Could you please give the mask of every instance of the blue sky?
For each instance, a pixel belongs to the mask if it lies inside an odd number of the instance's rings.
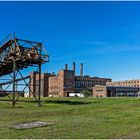
[[[64,68],[64,64],[67,63],[70,69],[72,66],[72,62],[75,61],[77,74],[79,74],[79,66],[80,62],[84,62],[84,74],[88,74],[92,76],[109,77],[115,80],[136,79],[140,79],[140,13],[140,2],[0,2],[0,41],[9,33],[16,32],[18,37],[20,38],[38,41],[43,43],[46,49],[50,56],[50,63],[43,66],[43,71],[56,72],[60,69]]]

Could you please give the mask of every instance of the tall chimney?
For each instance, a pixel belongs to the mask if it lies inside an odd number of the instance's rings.
[[[83,63],[81,63],[80,66],[80,76],[83,76]]]
[[[73,66],[74,76],[75,74],[75,62],[73,62]]]
[[[68,66],[69,65],[65,64],[65,70],[68,70]]]

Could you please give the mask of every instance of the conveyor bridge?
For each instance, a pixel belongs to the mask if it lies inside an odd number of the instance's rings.
[[[10,95],[9,97],[12,102],[13,107],[14,106],[16,101],[17,101],[15,98],[15,94],[18,93],[16,89],[17,89],[17,82],[22,81],[25,83],[25,87],[24,90],[28,85],[29,91],[35,98],[38,102],[40,106],[40,93],[41,83],[40,85],[41,77],[41,65],[49,61],[49,57],[45,50],[45,53],[42,48],[43,48],[42,43],[17,38],[15,35],[11,34],[5,38],[5,39],[0,42],[0,79],[1,77],[9,75],[11,78],[12,79],[5,82],[1,82],[0,84],[0,88],[2,89],[0,92],[7,93],[12,93],[13,97],[11,99]],[[28,76],[23,76],[22,72],[20,71],[28,68],[30,67],[37,67],[36,73],[37,72],[39,73],[38,98],[37,97],[31,90],[29,86],[29,83],[25,80],[31,78]],[[2,87],[6,85],[8,85],[8,87],[12,85],[12,90],[8,91],[6,90],[9,88],[3,89],[4,88]],[[18,74],[20,77],[20,78],[17,76]],[[21,93],[22,91],[18,92]]]

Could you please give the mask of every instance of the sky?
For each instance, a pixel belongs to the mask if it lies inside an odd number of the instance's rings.
[[[140,10],[140,2],[103,2],[98,2],[0,2],[0,41],[9,34],[15,32],[18,38],[26,39],[35,41],[42,42],[45,48],[50,56],[50,62],[42,66],[43,72],[53,72],[57,73],[59,69],[63,69],[65,64],[67,63],[69,69],[72,69],[72,62],[75,61],[76,63],[76,70],[77,76],[80,72],[80,63],[83,62],[84,66],[84,74],[93,76],[102,77],[112,78],[113,81],[120,80],[136,79],[140,79]]]

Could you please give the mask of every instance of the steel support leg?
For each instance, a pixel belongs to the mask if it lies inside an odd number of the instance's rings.
[[[41,99],[40,101],[41,97],[41,64],[37,65],[39,66],[39,85],[38,89],[39,87],[38,94],[38,105],[41,106]]]
[[[14,59],[13,62],[13,96],[12,103],[12,107],[15,107],[15,86],[16,72],[16,64]]]

